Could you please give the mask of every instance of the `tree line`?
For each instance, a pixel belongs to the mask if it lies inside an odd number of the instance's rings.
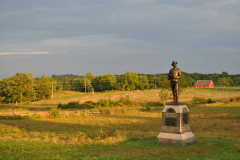
[[[17,73],[13,76],[0,80],[0,103],[16,103],[29,102],[38,99],[48,99],[52,97],[52,93],[58,91],[68,91],[91,92],[98,92],[114,90],[124,91],[139,90],[162,88],[170,88],[170,83],[167,74],[138,74],[135,72],[130,71],[126,71],[126,73],[122,75],[115,75],[108,73],[98,76],[93,75],[92,72],[87,72],[85,76],[79,76],[70,74],[64,75],[52,75],[52,77],[46,77],[43,73],[42,77],[34,78],[34,76],[31,72],[27,74],[25,73]],[[230,75],[226,72],[222,72],[221,74],[213,73],[215,74],[188,73],[182,72],[182,77],[180,80],[180,88],[193,87],[197,79],[198,80],[213,80],[215,85],[234,86],[240,86],[240,75]]]

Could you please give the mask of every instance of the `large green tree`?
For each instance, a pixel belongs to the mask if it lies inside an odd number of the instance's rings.
[[[180,87],[184,88],[189,87],[193,87],[193,86],[195,82],[195,80],[187,76],[183,75],[181,79],[179,80],[180,84]]]
[[[164,88],[169,89],[171,88],[171,84],[169,80],[167,78],[163,78],[163,80],[162,81],[158,81],[158,84],[160,88]]]
[[[216,85],[222,85],[227,86],[225,87],[232,86],[234,84],[233,80],[229,77],[225,78],[227,77],[222,77],[224,78],[219,78],[217,81]]]
[[[63,90],[66,91],[70,91],[72,86],[69,82],[70,82],[68,78],[63,78],[62,80]]]
[[[76,78],[73,80],[72,89],[72,90],[77,91],[84,92],[85,90],[85,84],[84,79],[80,78]]]
[[[102,76],[98,76],[95,78],[94,79],[93,83],[92,83],[95,90],[97,91],[112,90],[113,90],[115,85],[116,85],[117,79],[116,81],[116,76],[111,74],[112,73],[107,73],[109,74],[105,74]]]
[[[94,89],[92,85],[92,81],[94,81],[95,75],[92,74],[92,72],[87,72],[83,79],[84,82],[86,86],[87,91],[89,92],[90,91],[94,91]]]
[[[139,80],[138,76],[136,72],[128,71],[126,71],[126,75],[125,73],[121,78],[121,85],[124,90],[135,90],[136,88],[139,84]]]
[[[16,73],[15,76],[4,79],[4,88],[2,92],[3,96],[5,97],[4,101],[7,103],[9,103],[22,102],[31,101],[35,99],[35,95],[36,95],[33,89],[33,82],[32,80],[27,74],[23,73]]]
[[[146,75],[140,75],[139,78],[139,89],[142,90],[149,89],[150,85],[149,87],[148,79]]]
[[[37,80],[37,84],[35,88],[37,95],[37,97],[41,99],[50,98],[51,96],[51,85],[47,77],[43,74],[41,78],[40,78],[38,82]]]
[[[240,86],[240,77],[235,77],[233,80],[235,86]]]

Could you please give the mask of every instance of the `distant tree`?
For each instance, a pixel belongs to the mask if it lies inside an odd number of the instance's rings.
[[[2,95],[6,98],[3,100],[7,103],[9,103],[22,102],[31,101],[35,99],[35,93],[33,89],[33,86],[32,79],[30,79],[28,75],[24,73],[16,73],[15,76],[4,79],[4,88],[2,92]]]
[[[123,75],[121,79],[121,84],[123,89],[126,90],[135,90],[138,85],[139,85],[139,81],[138,76],[136,72],[128,71],[125,72],[127,73]]]
[[[232,86],[234,84],[233,80],[229,77],[225,78],[227,77],[222,77],[224,78],[220,78],[218,79],[216,84],[218,85],[222,85],[227,86],[225,87]]]
[[[219,78],[219,74],[215,73],[209,76],[210,77],[210,81],[211,79],[215,84]]]
[[[240,86],[240,77],[235,77],[233,80],[235,86]]]
[[[0,104],[2,104],[5,98],[3,90],[5,86],[6,86],[5,81],[4,82],[1,78],[0,80]]]
[[[47,77],[43,74],[39,81],[37,81],[37,84],[35,88],[37,95],[37,96],[39,99],[50,98],[51,96],[51,89],[50,84]]]
[[[180,87],[186,88],[187,87],[192,87],[194,85],[195,81],[195,80],[187,76],[184,76],[184,74],[180,80],[179,79]]]
[[[161,77],[158,77],[154,78],[154,86],[153,86],[155,89],[155,80],[156,82],[156,88],[159,88],[161,83],[162,79]]]
[[[52,78],[55,80],[53,81],[60,82],[65,78],[66,78],[70,81],[72,81],[77,78],[82,78],[83,76],[74,75],[72,74],[58,75],[53,74],[52,77]]]
[[[94,91],[93,87],[92,86],[92,81],[93,81],[95,77],[96,76],[91,73],[93,72],[87,72],[83,79],[85,84],[86,84],[86,88],[88,92],[90,91]]]
[[[62,79],[63,91],[70,91],[72,86],[71,85],[69,82],[69,79],[68,78],[64,78]]]
[[[84,79],[80,78],[77,78],[73,80],[72,89],[72,90],[77,91],[84,92],[85,90],[85,84]]]
[[[195,80],[200,80],[199,74],[197,73],[193,73],[188,75]]]
[[[222,74],[221,73],[219,77],[224,78],[224,77],[228,77],[228,73],[225,71],[223,71]]]
[[[85,76],[83,77],[86,79],[91,81],[91,83],[94,79],[95,77],[96,76],[91,73],[93,72],[87,72]]]
[[[96,79],[95,77],[93,82],[94,88],[97,91],[112,90],[113,90],[115,85],[116,85],[117,79],[116,81],[116,76],[111,74],[112,73],[107,73],[109,74],[105,74],[102,76],[97,76]]]
[[[149,89],[150,86],[149,85],[148,80],[146,75],[140,75],[139,78],[139,89],[142,90]]]
[[[27,74],[28,76],[32,81],[33,84],[35,80],[33,73],[30,72]]]
[[[54,81],[52,77],[45,77],[47,78],[51,89],[52,89],[53,86],[53,91],[56,91],[58,86],[58,84],[55,80]]]
[[[170,81],[166,78],[163,79],[163,80],[159,82],[159,86],[160,88],[164,88],[169,89],[171,86]]]
[[[83,78],[84,84],[85,85],[86,85],[87,92],[92,91],[90,92],[94,91],[94,88],[93,88],[91,80],[86,78]]]

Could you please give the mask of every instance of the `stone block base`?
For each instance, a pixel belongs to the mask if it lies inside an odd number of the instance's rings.
[[[191,132],[186,132],[182,134],[168,133],[160,132],[160,133],[157,138],[157,144],[160,145],[177,146],[184,146],[188,144],[191,144],[195,142],[195,137],[193,133]]]

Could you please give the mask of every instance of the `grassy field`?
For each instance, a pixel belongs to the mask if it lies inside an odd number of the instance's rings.
[[[172,96],[170,95],[172,91],[168,90],[154,89],[150,90],[138,91],[125,91],[95,92],[95,94],[87,94],[80,92],[71,91],[57,92],[54,93],[53,99],[43,100],[31,104],[30,106],[45,105],[47,106],[52,105],[56,105],[60,103],[65,104],[74,101],[78,101],[81,103],[83,103],[87,101],[92,101],[97,102],[101,99],[106,99],[117,100],[121,98],[119,97],[126,97],[126,95],[130,95],[129,96],[132,101],[142,101],[140,102],[146,101],[144,102],[158,101],[160,100],[159,93],[163,92],[168,94],[168,100],[165,101],[170,101],[172,100]],[[232,97],[239,96],[240,94],[240,90],[219,90],[209,89],[205,89],[185,88],[187,89],[182,89],[182,93],[180,95],[180,100],[183,101],[189,101],[193,99],[193,97],[202,97],[206,99],[211,98],[215,100],[224,99],[228,99]]]
[[[102,98],[110,99],[116,99],[120,96],[124,96],[129,95],[131,100],[148,102],[153,101],[159,101],[159,90],[148,90],[146,91],[122,92],[109,92],[99,93],[92,95],[87,95],[77,92],[70,92],[56,93],[54,100],[46,100],[36,103],[21,105],[0,105],[0,114],[25,114],[36,113],[35,115],[22,117],[16,116],[5,118],[0,118],[0,159],[239,159],[240,155],[240,102],[219,103],[189,105],[191,125],[191,128],[196,138],[196,143],[182,147],[157,146],[156,138],[160,131],[161,127],[161,112],[164,106],[150,106],[147,110],[146,106],[135,107],[127,106],[123,107],[101,108],[89,110],[62,110],[63,115],[57,118],[46,116],[51,113],[51,105],[62,103],[67,103],[71,101],[78,100],[82,103],[88,100],[97,101]],[[206,99],[211,98],[214,100],[226,100],[240,95],[240,91],[219,91],[203,89],[187,89],[181,93],[180,101],[191,101],[193,97],[198,96]],[[92,114],[92,112],[97,112],[101,111],[101,114]]]

